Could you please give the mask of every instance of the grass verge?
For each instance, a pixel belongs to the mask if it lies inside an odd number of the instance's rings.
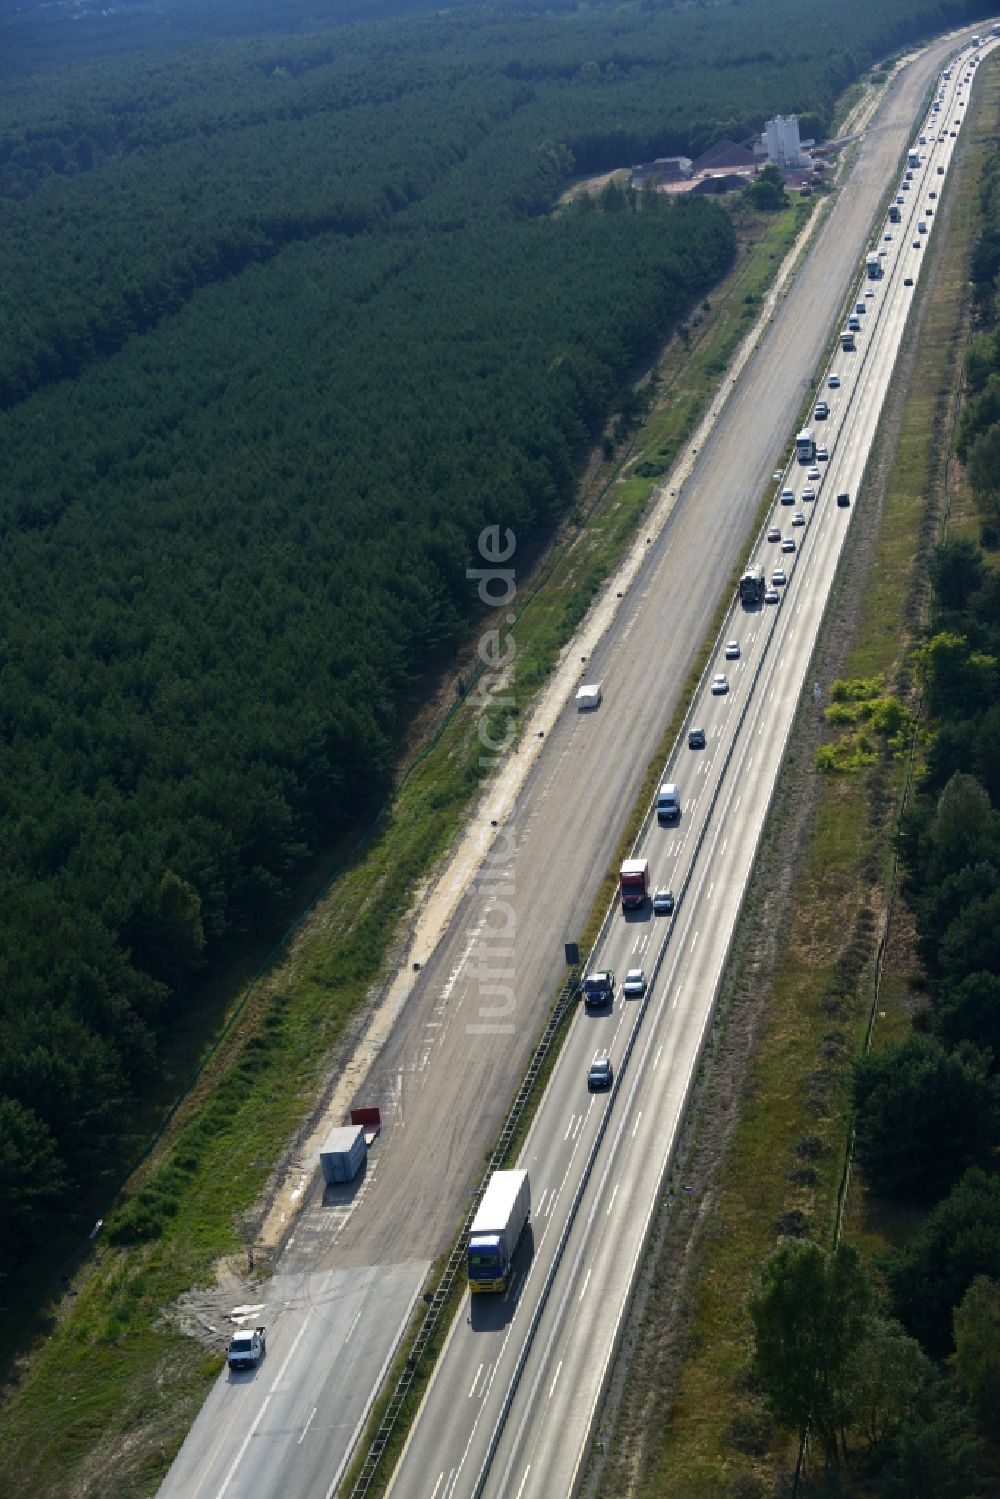
[[[750,1332],[745,1300],[761,1263],[780,1235],[807,1234],[829,1243],[838,1211],[847,1127],[847,1089],[850,1067],[867,1034],[875,937],[884,916],[893,829],[906,766],[885,750],[860,774],[819,777],[802,762],[823,735],[807,705],[801,711],[790,749],[794,790],[778,798],[734,951],[731,992],[760,983],[768,987],[736,1124],[714,1181],[704,1188],[702,1222],[689,1228],[695,1248],[690,1280],[681,1293],[688,1330],[682,1355],[673,1355],[671,1387],[650,1400],[642,1387],[664,1363],[664,1324],[678,1321],[678,1303],[664,1291],[659,1306],[649,1299],[633,1363],[599,1483],[603,1493],[670,1494],[678,1499],[775,1492],[789,1469],[789,1447],[774,1434],[747,1376]],[[935,244],[932,284],[921,284],[920,326],[902,360],[917,376],[905,397],[897,379],[865,483],[873,496],[887,473],[877,534],[853,536],[847,570],[866,580],[860,602],[841,581],[824,624],[826,659],[840,677],[883,679],[904,698],[910,686],[907,653],[923,614],[922,562],[936,535],[947,479],[945,469],[966,317],[965,267],[975,220],[978,167],[987,149],[983,135],[996,123],[1000,80],[984,76],[956,180],[949,180],[944,243]],[[887,1039],[899,1030],[906,975],[890,973],[879,1003],[887,1009],[876,1034]],[[887,1240],[863,1225],[853,1198],[848,1207],[850,1234],[877,1249]],[[754,955],[768,929],[781,934],[763,972]],[[631,1404],[642,1408],[646,1431],[638,1435],[628,1424]],[[810,833],[801,854],[795,851],[798,827]]]
[[[33,1346],[12,1372],[0,1421],[0,1489],[9,1496],[113,1492],[125,1496],[151,1493],[160,1482],[221,1362],[162,1321],[162,1311],[189,1287],[213,1283],[219,1262],[230,1259],[235,1280],[254,1235],[253,1205],[260,1197],[273,1162],[315,1105],[331,1055],[360,1014],[417,885],[448,845],[480,786],[475,710],[460,702],[415,766],[369,842],[318,903],[291,950],[257,983],[222,1048],[212,1049],[206,1066],[94,1249],[44,1311]],[[540,566],[540,582],[519,615],[517,709],[523,712],[649,503],[657,474],[619,476],[625,461],[667,462],[715,391],[720,367],[747,326],[756,298],[775,272],[796,228],[793,210],[772,220],[753,247],[745,224],[746,255],[686,337],[666,352],[646,427],[591,472],[578,515]]]

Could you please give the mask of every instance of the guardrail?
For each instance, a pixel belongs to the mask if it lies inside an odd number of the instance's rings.
[[[366,1499],[378,1468],[391,1440],[420,1363],[437,1331],[459,1274],[465,1268],[467,1239],[475,1215],[492,1173],[501,1167],[520,1125],[535,1082],[548,1057],[556,1034],[571,1003],[575,1002],[579,987],[579,968],[574,968],[565,982],[513,1100],[484,1175],[476,1192],[462,1229],[450,1252],[440,1279],[432,1295],[412,1348],[375,1434],[351,1494],[351,1499]]]
[[[772,622],[728,748],[683,881],[677,894],[675,909],[656,954],[645,993],[637,1011],[611,1091],[536,1304],[483,1461],[473,1489],[474,1499],[481,1499],[512,1405],[584,1196],[652,996],[653,987],[665,957],[717,807],[760,678],[770,654],[785,596],[785,590],[777,607],[761,605],[762,610],[772,608]],[[679,733],[660,775],[665,775],[691,724],[694,703],[698,701],[711,667],[706,663]],[[607,932],[608,925],[617,908],[617,899],[612,899],[589,955],[587,967],[591,966]],[[634,856],[647,834],[656,812],[653,800],[630,851]],[[857,363],[858,376],[870,358],[875,340],[868,337]],[[731,615],[726,615],[708,659],[714,661],[720,641],[728,634]],[[847,398],[846,409],[849,413],[860,399],[860,379],[855,379]],[[793,577],[802,553],[798,548],[787,563],[789,582]],[[898,256],[888,277],[879,278],[893,283],[901,273],[902,258]],[[755,554],[766,531],[766,521],[758,532],[750,555]],[[881,320],[882,305],[873,321]],[[783,476],[792,468],[790,462],[783,472]]]
[[[535,1337],[581,1205],[661,969],[721,795],[759,679],[770,654],[785,595],[784,589],[778,606],[760,605],[762,610],[771,609],[771,626],[731,739],[666,930],[656,953],[645,993],[637,1009],[616,1076],[528,1328],[473,1490],[476,1499],[482,1494]],[[556,1033],[580,986],[578,969],[563,987],[516,1095],[460,1235],[450,1253],[446,1265],[354,1487],[350,1499],[366,1499],[378,1465],[385,1454],[421,1360],[434,1337],[460,1270],[464,1267],[466,1238],[491,1174],[500,1166],[518,1129],[537,1076],[547,1058]],[[660,774],[665,775],[691,724],[694,704],[699,699],[711,669],[707,663],[699,678],[690,707]],[[609,902],[583,971],[592,966],[619,906],[617,893]],[[654,798],[630,849],[633,856],[647,835],[655,815]],[[715,639],[707,661],[714,661],[720,643],[730,630],[728,614]],[[858,362],[858,374],[868,361],[874,340],[868,337]],[[802,555],[798,547],[786,564],[790,583]],[[760,547],[768,525],[763,523],[751,545],[751,558]],[[857,402],[860,384],[856,379],[846,401],[848,412]],[[881,278],[893,282],[899,273],[900,256],[889,277]],[[793,459],[782,472],[783,478],[792,468]],[[871,323],[881,319],[882,306]],[[811,527],[811,517],[802,539]]]

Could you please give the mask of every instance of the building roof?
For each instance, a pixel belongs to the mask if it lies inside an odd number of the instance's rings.
[[[720,171],[754,166],[754,152],[730,139],[723,139],[711,146],[691,164],[694,175],[706,171]]]

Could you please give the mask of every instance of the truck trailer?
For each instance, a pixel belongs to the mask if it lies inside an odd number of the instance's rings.
[[[649,864],[647,859],[629,859],[622,862],[620,870],[620,888],[621,904],[623,910],[644,908],[649,892]]]
[[[528,1172],[524,1170],[505,1170],[493,1172],[471,1227],[467,1252],[468,1280],[472,1292],[505,1292],[509,1285],[514,1254],[530,1215],[530,1188]]]
[[[911,168],[916,168],[920,166],[920,154],[918,149],[915,147],[909,150],[907,156],[908,166]]]
[[[795,444],[797,462],[810,464],[814,461],[816,446],[812,429],[806,426],[797,434]]]
[[[882,274],[882,265],[881,260],[876,252],[872,252],[867,255],[866,262],[866,270],[868,278],[873,280],[881,278]]]

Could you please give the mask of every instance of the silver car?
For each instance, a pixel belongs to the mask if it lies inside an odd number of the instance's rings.
[[[635,968],[627,971],[623,984],[623,996],[628,997],[640,997],[644,994],[646,987],[646,982],[644,971],[640,968]]]

